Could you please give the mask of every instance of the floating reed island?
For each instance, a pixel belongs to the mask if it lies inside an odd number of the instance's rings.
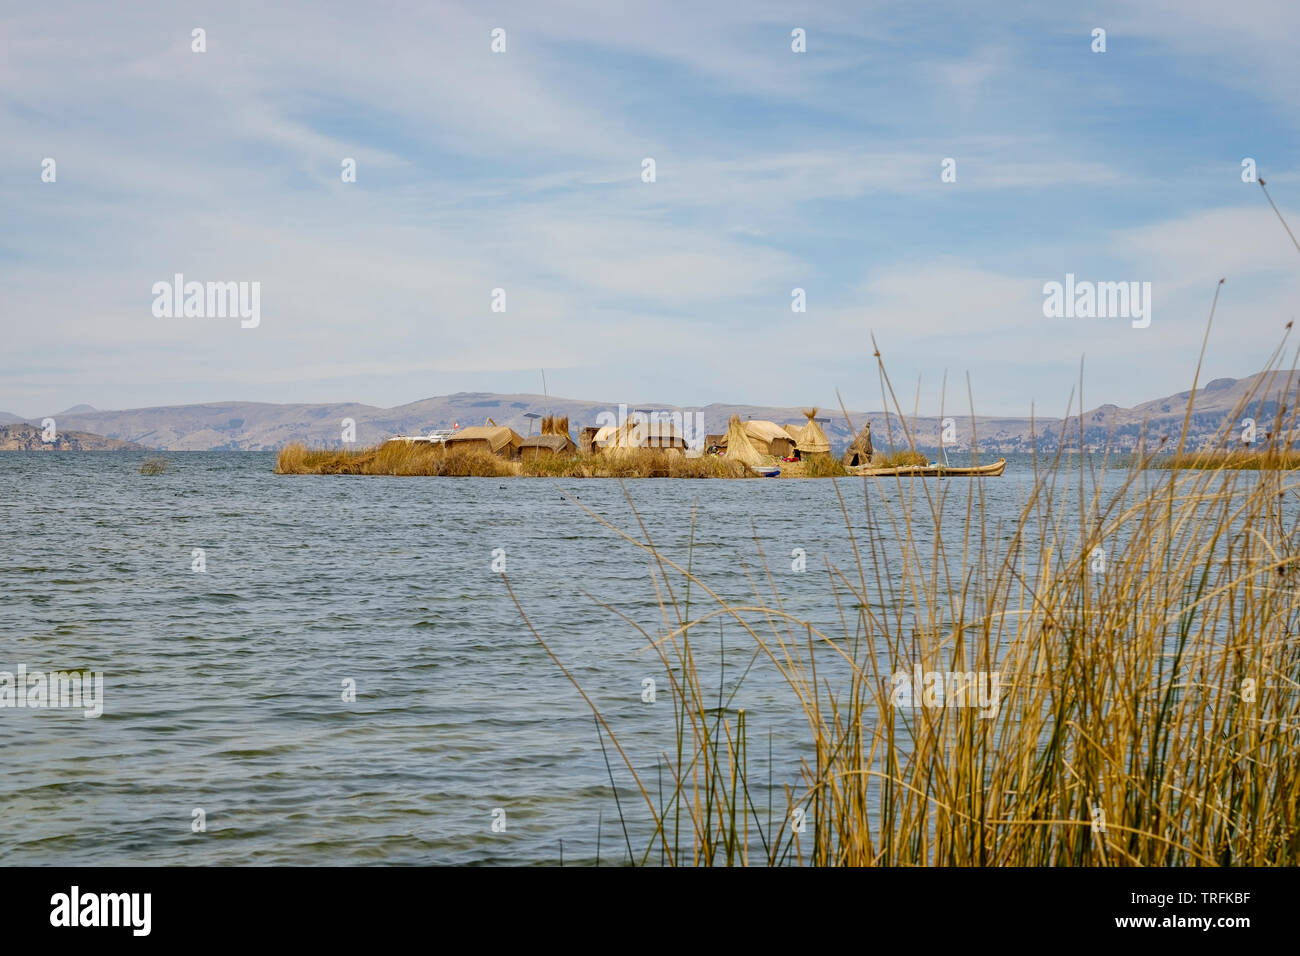
[[[832,456],[830,440],[816,419],[818,408],[804,409],[805,423],[781,425],[771,421],[730,418],[726,432],[689,443],[678,424],[647,418],[630,418],[617,425],[586,427],[573,439],[567,416],[544,416],[540,435],[523,436],[489,418],[484,425],[434,432],[427,436],[396,436],[379,445],[358,450],[310,449],[298,443],[285,446],[278,455],[275,473],[412,476],[480,477],[659,478],[814,478],[883,475],[1001,474],[1005,461],[979,469],[950,468],[931,463],[914,448],[883,456],[873,453],[869,423],[858,433],[841,457]]]
[[[1300,450],[1265,446],[1258,448],[1231,448],[1205,449],[1193,452],[1177,452],[1149,459],[1148,466],[1163,469],[1236,470],[1254,471],[1269,470],[1291,470],[1300,469]]]

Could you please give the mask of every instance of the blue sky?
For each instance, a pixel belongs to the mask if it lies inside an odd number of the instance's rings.
[[[36,417],[82,402],[101,408],[232,400],[398,403],[455,391],[539,392],[543,367],[552,394],[613,402],[814,404],[880,407],[870,336],[874,332],[902,401],[934,412],[946,371],[949,408],[966,406],[965,375],[982,414],[1061,414],[1085,356],[1085,402],[1128,405],[1188,388],[1216,280],[1227,277],[1206,364],[1209,378],[1256,372],[1296,311],[1300,259],[1256,186],[1241,182],[1241,158],[1253,157],[1293,228],[1300,227],[1298,4],[1296,3],[1000,3],[994,11],[963,4],[658,3],[627,10],[607,3],[307,4],[7,4],[0,23],[0,207],[0,410]],[[179,271],[192,280],[261,282],[261,325],[243,330],[236,319],[155,319],[150,287]],[[1070,272],[1084,280],[1152,282],[1152,322],[1044,318],[1042,286]],[[357,159],[357,183],[340,181],[342,158]],[[806,289],[807,313],[790,312],[792,288]],[[207,30],[207,53],[191,52],[192,28]],[[944,157],[957,160],[957,182],[939,181]],[[41,182],[42,158],[57,160],[57,182]],[[1091,52],[1093,28],[1107,29],[1107,52]],[[792,53],[790,31],[806,30],[807,53]],[[641,182],[642,158],[655,158],[657,182]],[[506,53],[489,49],[494,27],[506,29]],[[489,310],[496,287],[507,290],[507,312]]]

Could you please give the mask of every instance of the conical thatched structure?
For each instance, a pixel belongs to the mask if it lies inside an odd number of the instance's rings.
[[[763,452],[758,449],[748,435],[738,415],[732,415],[729,420],[726,436],[726,448],[725,457],[729,460],[739,461],[747,465],[757,465],[763,462]]]
[[[795,437],[797,457],[804,458],[817,454],[829,454],[831,448],[828,436],[815,420],[818,408],[814,407],[802,409],[807,420],[805,424],[795,430],[797,426],[786,426],[786,431]]]
[[[870,424],[869,420],[847,448],[842,458],[842,463],[849,467],[868,464],[873,454]]]

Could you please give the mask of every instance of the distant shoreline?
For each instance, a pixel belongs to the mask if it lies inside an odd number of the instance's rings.
[[[84,431],[58,431],[56,425],[45,428],[24,424],[0,425],[0,451],[150,451],[147,447],[128,441],[111,438]]]

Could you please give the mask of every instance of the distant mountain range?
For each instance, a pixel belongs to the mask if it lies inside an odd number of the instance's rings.
[[[525,435],[539,430],[529,413],[567,415],[575,436],[581,426],[597,424],[598,414],[618,414],[618,404],[533,395],[463,392],[389,408],[350,403],[312,405],[235,402],[102,411],[83,404],[51,415],[60,434],[94,436],[164,450],[272,450],[294,441],[317,447],[343,448],[344,420],[355,422],[355,448],[374,444],[394,435],[427,434],[430,430],[483,424],[488,417]],[[1281,373],[1211,381],[1198,391],[1188,437],[1192,448],[1214,437],[1238,402],[1253,390],[1259,390],[1247,413],[1257,421],[1260,437],[1269,430],[1280,402],[1293,406],[1300,377]],[[949,414],[957,449],[969,448],[972,432],[986,452],[1054,451],[1063,437],[1068,448],[1079,445],[1079,419],[968,416],[953,409]],[[1175,442],[1181,431],[1190,391],[1127,408],[1104,404],[1083,414],[1083,447],[1133,449],[1144,427],[1155,442],[1167,434]],[[702,415],[706,433],[723,432],[730,415],[788,423],[805,421],[800,409],[752,405],[677,406],[650,402],[630,403],[626,409]],[[906,430],[894,413],[849,411],[854,430],[870,420],[876,447],[889,447],[886,429],[892,430],[894,445],[906,445],[909,431],[918,449],[935,450],[939,444],[943,418],[932,415],[906,421]],[[831,420],[823,426],[837,450],[848,444],[853,434],[840,409],[824,408],[817,415]],[[41,421],[0,413],[0,423],[40,425]]]

